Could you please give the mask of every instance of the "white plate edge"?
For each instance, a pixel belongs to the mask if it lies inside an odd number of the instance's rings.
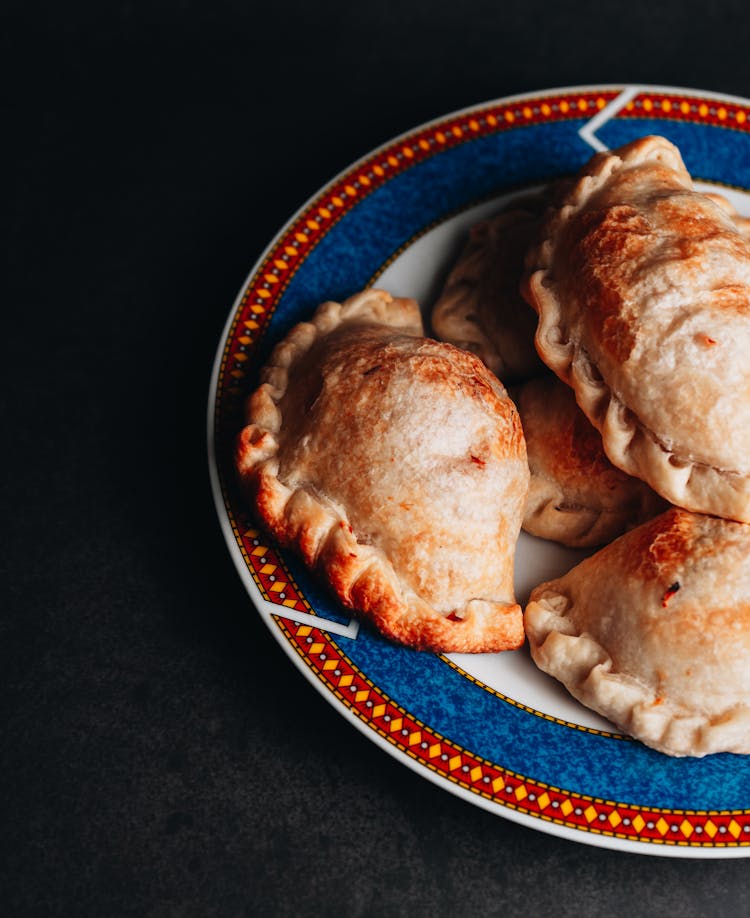
[[[278,242],[312,203],[321,198],[345,176],[379,153],[407,137],[441,123],[484,108],[564,94],[636,90],[646,92],[695,96],[749,106],[750,100],[739,96],[695,88],[639,83],[589,84],[555,87],[495,98],[446,113],[412,127],[370,150],[343,168],[331,179],[311,194],[281,227],[253,265],[239,289],[222,330],[210,378],[207,407],[207,456],[210,484],[220,526],[236,569],[256,609],[281,647],[297,668],[336,711],[343,716],[370,740],[421,777],[482,809],[534,830],[590,846],[625,852],[686,859],[724,859],[750,857],[750,848],[718,847],[708,848],[624,839],[557,824],[542,817],[520,812],[497,801],[491,801],[474,792],[465,789],[410,757],[363,722],[345,705],[338,701],[290,646],[272,619],[278,612],[274,606],[263,599],[246,565],[227,516],[215,453],[215,409],[219,374],[228,336],[249,283]]]

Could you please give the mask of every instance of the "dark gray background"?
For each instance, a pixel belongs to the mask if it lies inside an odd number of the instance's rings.
[[[746,1],[633,3],[449,2],[327,0],[280,3],[122,3],[4,3],[0,33],[4,78],[5,215],[10,214],[2,324],[2,508],[7,532],[0,555],[3,736],[0,748],[0,913],[13,916],[350,915],[730,915],[750,910],[748,862],[654,859],[590,848],[516,826],[440,791],[373,746],[313,691],[284,656],[249,605],[218,530],[206,479],[204,417],[212,357],[233,298],[259,253],[295,208],[356,157],[425,120],[499,96],[572,84],[632,81],[681,85],[750,96],[750,16]]]

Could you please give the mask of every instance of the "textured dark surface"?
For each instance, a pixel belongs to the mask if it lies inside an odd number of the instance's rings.
[[[349,162],[413,125],[463,106],[512,93],[573,84],[630,81],[689,86],[750,96],[750,17],[745,0],[721,0],[710,7],[681,3],[501,3],[387,2],[365,6],[346,0],[279,5],[221,1],[203,5],[158,0],[146,3],[4,5],[0,42],[5,71],[6,218],[2,423],[4,438],[0,491],[6,532],[0,554],[2,682],[0,913],[13,916],[350,915],[730,915],[750,910],[747,862],[647,858],[586,847],[516,826],[440,791],[371,745],[307,686],[254,614],[227,555],[212,509],[205,460],[205,408],[212,357],[232,300],[258,254],[296,207]]]

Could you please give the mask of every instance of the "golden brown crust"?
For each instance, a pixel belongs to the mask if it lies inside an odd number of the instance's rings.
[[[586,547],[604,544],[666,509],[667,503],[643,482],[614,467],[604,453],[601,437],[576,404],[572,390],[553,376],[544,376],[511,389],[523,425],[531,476],[529,494],[524,515],[523,528],[532,535],[557,541],[572,547]]]
[[[574,696],[644,743],[672,755],[700,756],[721,751],[750,754],[750,526],[674,508],[626,534],[581,563],[565,576],[535,588],[524,614],[532,657],[540,668],[559,679]]]
[[[513,596],[513,557],[528,480],[523,434],[515,408],[499,383],[473,354],[421,337],[417,304],[370,289],[341,304],[323,304],[310,322],[298,325],[274,351],[259,388],[247,402],[247,425],[240,434],[236,455],[237,471],[263,522],[282,544],[298,549],[307,564],[321,572],[341,602],[371,620],[387,636],[415,647],[440,651],[484,652],[515,648],[523,642],[521,611]]]
[[[663,138],[649,137],[593,158],[573,188],[546,221],[539,244],[529,255],[523,293],[540,315],[535,344],[544,362],[575,390],[577,401],[603,438],[605,449],[614,465],[646,481],[667,500],[690,509],[750,522],[750,364],[746,358],[750,344],[750,243],[720,205],[696,191],[675,147]]]
[[[744,216],[739,213],[731,202],[724,196],[714,192],[705,192],[706,196],[716,203],[720,207],[729,215],[739,232],[746,236],[750,236],[750,218]]]

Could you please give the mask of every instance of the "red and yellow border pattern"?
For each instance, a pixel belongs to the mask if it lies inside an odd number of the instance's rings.
[[[228,336],[219,376],[219,411],[224,400],[241,397],[243,383],[252,364],[251,352],[296,270],[340,218],[361,200],[398,174],[423,160],[451,147],[481,136],[529,125],[592,117],[617,98],[622,90],[604,89],[514,100],[462,113],[432,124],[399,139],[358,164],[324,190],[294,221],[285,231],[247,284]],[[674,93],[643,90],[613,116],[619,118],[660,117],[678,121],[709,124],[750,132],[750,108],[740,102],[728,102]]]
[[[220,371],[220,396],[241,396],[243,382],[251,365],[249,350],[257,341],[297,268],[345,213],[367,196],[401,172],[438,153],[481,136],[529,125],[592,116],[619,95],[616,89],[567,94],[500,104],[458,115],[428,126],[398,140],[367,158],[328,187],[294,220],[264,259],[246,287],[229,334]]]
[[[442,777],[505,808],[569,828],[617,838],[657,844],[708,848],[750,846],[750,811],[705,812],[650,809],[575,794],[534,781],[478,757],[420,723],[378,689],[345,656],[326,632],[276,617],[277,625],[301,659],[339,700],[366,725],[411,758]],[[618,89],[565,92],[542,97],[513,100],[452,116],[402,137],[355,166],[318,195],[279,237],[245,287],[228,333],[219,371],[215,412],[217,444],[239,428],[242,403],[257,344],[285,290],[300,265],[344,214],[369,194],[401,172],[431,156],[477,137],[532,124],[592,117],[621,94]],[[222,480],[226,511],[243,558],[264,599],[292,611],[313,612],[274,547],[268,543],[234,511],[226,481]],[[644,89],[613,116],[617,118],[662,118],[750,131],[750,108],[743,103]]]
[[[302,612],[315,615],[314,611],[304,596],[277,550],[263,533],[245,520],[244,516],[239,517],[243,525],[238,526],[227,505],[227,509],[235,538],[239,546],[244,560],[263,599],[292,611]]]
[[[321,682],[361,721],[390,744],[441,777],[502,807],[555,824],[613,838],[684,847],[750,847],[750,811],[703,812],[659,809],[625,804],[577,794],[527,778],[476,755],[428,727],[394,702],[355,666],[326,632],[276,617],[277,625],[297,654]]]
[[[746,131],[749,129],[750,115],[747,105],[740,102],[691,97],[665,92],[642,92],[626,104],[616,117],[627,118],[654,117],[678,121],[695,122]]]

